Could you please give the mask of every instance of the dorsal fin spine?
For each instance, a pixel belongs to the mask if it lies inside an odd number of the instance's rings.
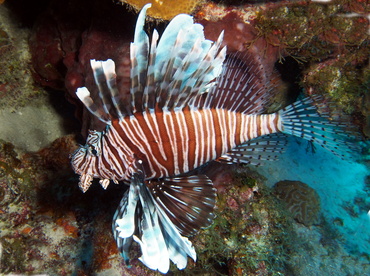
[[[148,36],[144,30],[145,20],[146,14],[146,10],[151,7],[151,4],[146,4],[143,8],[139,14],[135,29],[134,38],[134,42],[130,46],[131,72],[130,70],[131,82],[131,86],[130,90],[131,98],[131,103],[133,110],[133,114],[137,111],[142,111],[143,105],[142,101],[144,87],[146,83],[146,79],[148,67],[149,41]]]
[[[109,115],[107,114],[97,106],[96,105],[91,98],[89,90],[85,87],[81,87],[77,89],[76,94],[77,96],[89,111],[91,114],[95,115],[98,119],[107,124],[111,124],[110,123]]]
[[[153,109],[155,104],[155,100],[154,96],[155,92],[155,75],[154,77],[155,71],[155,63],[157,47],[157,42],[159,37],[158,32],[154,29],[152,36],[151,46],[150,49],[148,67],[146,84],[144,89],[143,98],[144,107],[145,109],[150,108],[148,109]]]
[[[110,92],[112,101],[118,116],[122,118],[122,111],[119,104],[119,94],[116,85],[116,84],[115,63],[110,59],[109,58],[106,62],[102,62],[102,65],[108,88]]]
[[[109,123],[111,119],[120,118],[148,110],[152,110],[158,107],[168,111],[182,109],[188,106],[193,109],[204,108],[204,93],[208,93],[212,87],[216,84],[215,80],[221,72],[222,66],[226,53],[226,47],[222,47],[223,31],[215,43],[204,38],[203,26],[194,22],[191,16],[183,14],[175,17],[166,28],[160,40],[158,42],[158,33],[154,30],[150,44],[148,36],[144,30],[146,10],[151,6],[147,4],[140,13],[135,30],[134,41],[130,46],[130,62],[125,62],[125,66],[130,65],[130,84],[121,86],[118,91],[114,62],[110,60],[106,61],[91,61],[95,79],[99,92],[100,101],[94,104],[87,90],[80,90],[81,99],[92,113],[104,122]],[[119,76],[120,80],[128,78],[128,73]]]
[[[104,92],[103,93],[104,89],[102,86],[102,80],[100,79],[102,76],[106,76],[104,75],[104,71],[102,65],[102,61],[96,61],[97,60],[93,59],[91,61],[90,59],[90,64],[93,71],[94,79],[99,91],[99,96],[103,104],[104,113],[109,114],[110,104],[110,99],[106,97],[105,93]]]

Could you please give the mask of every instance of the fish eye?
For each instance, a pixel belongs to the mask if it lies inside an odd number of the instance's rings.
[[[91,145],[88,145],[90,150],[89,151],[92,155],[97,156],[98,156],[98,152],[93,145],[89,144]]]

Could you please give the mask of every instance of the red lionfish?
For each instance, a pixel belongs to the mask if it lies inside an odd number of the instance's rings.
[[[111,180],[115,183],[122,181],[130,185],[123,197],[113,219],[112,228],[119,249],[128,265],[130,246],[134,240],[140,245],[142,253],[140,260],[151,269],[165,273],[169,270],[170,260],[180,269],[186,268],[188,255],[196,261],[196,252],[186,236],[194,235],[199,229],[209,226],[213,222],[216,193],[211,180],[205,175],[183,175],[188,172],[212,160],[255,164],[264,159],[276,159],[275,153],[282,150],[282,140],[275,133],[291,134],[317,143],[333,151],[347,144],[341,124],[329,120],[317,112],[313,99],[307,98],[297,102],[273,114],[263,114],[269,93],[269,84],[259,89],[253,74],[260,68],[252,63],[243,67],[236,58],[226,58],[226,47],[221,48],[223,31],[216,42],[204,39],[203,25],[194,23],[191,16],[183,14],[176,16],[169,24],[158,42],[159,34],[154,29],[151,42],[143,28],[149,3],[139,13],[133,41],[130,47],[131,68],[129,93],[119,93],[116,81],[115,63],[111,60],[101,61],[91,60],[91,65],[98,90],[102,108],[91,99],[89,90],[85,87],[79,88],[76,94],[90,112],[108,125],[104,132],[90,131],[85,146],[81,146],[72,156],[72,164],[76,173],[80,175],[79,187],[85,192],[92,183],[93,178],[99,178],[102,186],[106,189]]]

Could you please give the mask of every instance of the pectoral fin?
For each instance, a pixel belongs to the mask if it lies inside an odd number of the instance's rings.
[[[174,262],[179,269],[185,269],[188,255],[196,261],[196,253],[191,243],[187,238],[182,236],[179,229],[167,215],[167,213],[155,198],[158,196],[152,196],[152,191],[157,189],[149,188],[145,183],[142,173],[133,174],[130,185],[130,189],[126,192],[114,216],[112,225],[114,235],[119,249],[127,265],[129,262],[129,249],[133,240],[137,242],[141,247],[142,255],[139,259],[147,266],[151,269],[166,273],[169,271],[170,260]],[[192,188],[188,187],[190,194],[193,189],[197,195],[202,189],[214,191],[208,179],[205,188],[195,186]],[[213,212],[215,195],[214,195],[208,204]],[[171,183],[176,184],[182,183],[181,181],[173,179]],[[172,193],[170,201],[163,201],[172,203],[173,197],[177,195]],[[195,178],[189,177],[188,180],[192,180],[196,183]],[[163,190],[172,192],[167,189],[176,189],[167,187]],[[197,197],[189,196],[194,202]],[[186,198],[179,196],[179,202]],[[160,198],[164,199],[166,197],[162,194]],[[189,187],[191,183],[187,182]],[[202,203],[202,206],[206,204]],[[202,212],[197,213],[202,214]]]
[[[157,203],[174,224],[179,229],[181,234],[185,236],[190,236],[195,234],[199,229],[207,227],[213,222],[214,214],[214,210],[216,199],[216,191],[211,180],[206,175],[195,175],[183,177],[168,178],[158,181],[152,181],[148,184]]]

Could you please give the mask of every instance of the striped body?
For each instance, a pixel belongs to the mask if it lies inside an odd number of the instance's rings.
[[[162,111],[137,113],[119,120],[114,120],[108,130],[102,137],[102,160],[97,161],[97,173],[103,178],[111,178],[117,180],[129,180],[132,173],[131,168],[134,155],[136,160],[141,160],[145,171],[146,179],[169,177],[185,173],[225,154],[236,146],[259,136],[281,131],[281,123],[279,115],[275,114],[263,115],[249,115],[221,109],[201,109],[194,111],[186,109],[177,111]]]

